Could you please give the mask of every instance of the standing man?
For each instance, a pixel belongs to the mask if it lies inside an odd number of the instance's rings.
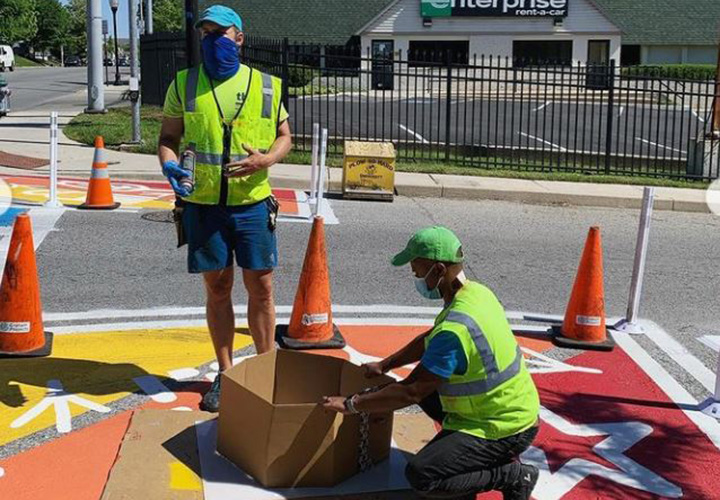
[[[474,498],[479,493],[494,490],[501,491],[505,500],[528,500],[538,479],[538,468],[517,462],[517,457],[530,446],[538,431],[539,401],[537,390],[525,365],[523,356],[507,321],[504,309],[491,290],[484,286],[466,279],[463,269],[463,251],[460,241],[449,229],[431,226],[416,233],[403,251],[394,257],[392,264],[398,267],[410,263],[418,292],[428,299],[444,300],[445,306],[431,330],[419,336],[404,348],[382,361],[365,365],[368,376],[376,376],[419,361],[417,368],[403,381],[391,384],[376,392],[354,396],[325,398],[324,408],[346,414],[386,412],[417,404],[432,418],[443,425],[442,431],[408,463],[405,476],[419,495],[429,498]]]
[[[231,293],[234,279],[233,257],[241,269],[248,296],[248,323],[258,354],[274,349],[275,317],[272,283],[272,272],[278,261],[275,228],[277,204],[271,193],[268,169],[284,158],[291,148],[291,135],[287,112],[282,104],[282,82],[278,79],[240,64],[239,49],[244,40],[243,24],[239,15],[227,6],[215,5],[205,9],[196,25],[202,37],[203,65],[178,72],[167,92],[158,152],[163,171],[182,203],[182,228],[188,244],[188,269],[190,273],[202,273],[207,297],[206,311],[208,325],[221,372],[231,367],[235,324]],[[180,180],[191,175],[177,164],[181,139],[195,154],[194,187],[190,190]],[[203,398],[201,407],[208,411],[219,411],[220,379],[219,375]]]

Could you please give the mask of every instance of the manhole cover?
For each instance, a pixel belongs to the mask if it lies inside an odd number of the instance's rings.
[[[9,153],[0,151],[0,166],[29,170],[35,169],[49,164],[49,160],[24,156]]]
[[[174,223],[173,215],[172,211],[160,211],[158,212],[150,212],[142,214],[141,217],[142,219],[147,220],[153,222],[170,223]]]

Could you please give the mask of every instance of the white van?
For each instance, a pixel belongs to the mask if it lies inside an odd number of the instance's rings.
[[[0,72],[5,71],[5,69],[10,69],[10,71],[14,71],[15,67],[15,58],[13,50],[9,45],[0,45]]]

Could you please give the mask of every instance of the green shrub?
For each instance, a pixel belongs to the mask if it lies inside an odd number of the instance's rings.
[[[650,77],[657,78],[671,78],[698,81],[703,81],[714,80],[717,69],[715,65],[707,64],[666,64],[664,65],[642,65],[626,67],[622,68],[622,74],[628,76]]]
[[[288,74],[288,87],[305,87],[315,78],[320,75],[320,71],[317,69],[309,66],[299,65],[294,65],[289,67]]]

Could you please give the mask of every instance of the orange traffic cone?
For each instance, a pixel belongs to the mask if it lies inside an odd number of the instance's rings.
[[[107,163],[105,158],[104,141],[101,135],[95,138],[95,151],[91,177],[89,184],[86,198],[86,202],[78,207],[79,209],[112,210],[118,208],[121,204],[114,202]]]
[[[552,328],[554,343],[560,347],[610,351],[614,348],[615,344],[606,327],[605,319],[602,245],[599,227],[591,227],[589,233],[562,326],[556,326]]]
[[[30,216],[23,214],[16,217],[3,276],[0,286],[0,357],[48,356],[52,348],[52,333],[43,331],[42,311]]]
[[[314,220],[289,326],[285,327],[279,326],[279,338],[284,348],[295,349],[345,348],[345,342],[337,326],[333,324],[332,317],[330,287],[324,232],[324,219],[317,216]]]

